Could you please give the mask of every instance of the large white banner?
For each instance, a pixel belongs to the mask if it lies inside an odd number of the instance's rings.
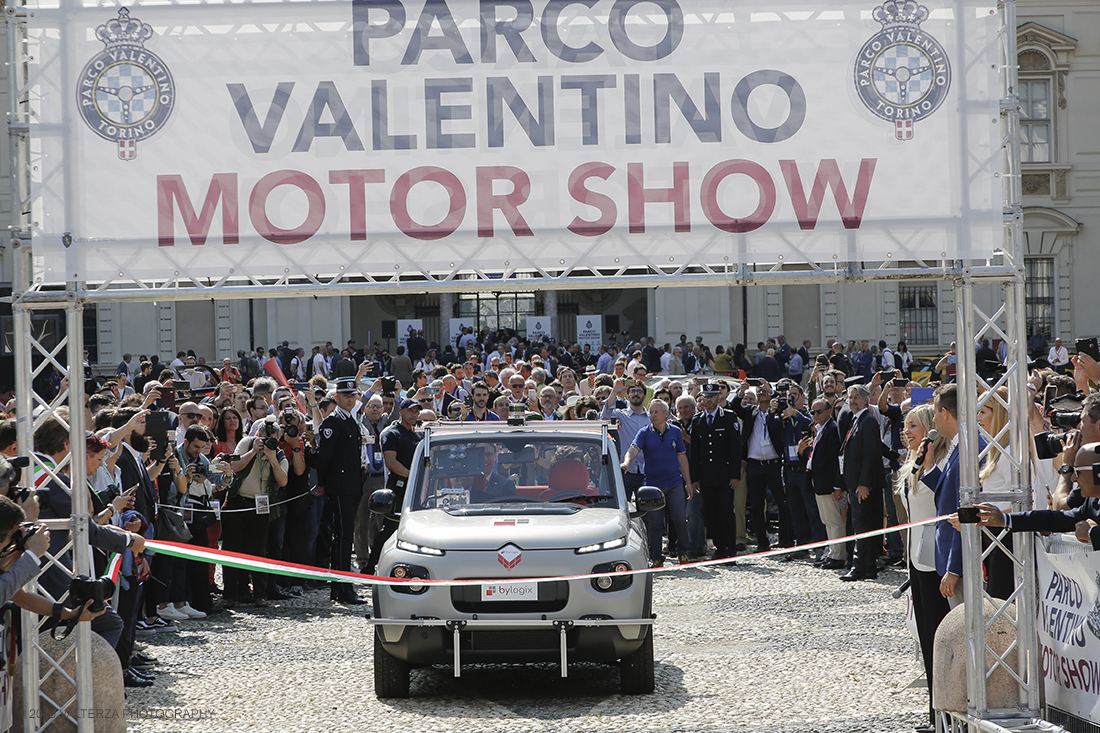
[[[450,321],[450,344],[457,354],[458,342],[459,338],[465,328],[475,328],[475,323],[473,319],[468,319],[452,318]]]
[[[581,345],[588,344],[592,347],[592,353],[596,353],[597,348],[602,344],[602,317],[598,315],[577,315],[576,342]]]
[[[1068,545],[1077,551],[1065,554],[1039,550],[1037,556],[1039,603],[1038,621],[1040,665],[1047,704],[1100,725],[1100,552],[1081,552],[1082,545],[1071,537],[1064,539],[1053,537],[1048,543],[1051,549],[1059,549],[1058,545]]]
[[[397,320],[398,338],[399,346],[407,346],[408,339],[418,332],[423,330],[423,319],[401,319]]]
[[[526,316],[526,337],[529,342],[540,340],[544,338],[553,339],[551,318],[544,316]]]
[[[263,275],[533,270],[537,268],[730,266],[745,262],[897,260],[987,257],[1002,242],[995,4],[992,0],[783,3],[766,0],[372,0],[171,3],[149,0],[122,7],[97,0],[30,0],[34,254],[42,281]]]

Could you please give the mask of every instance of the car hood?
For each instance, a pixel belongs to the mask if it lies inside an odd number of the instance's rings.
[[[439,509],[421,510],[407,513],[402,517],[398,534],[399,538],[417,544],[445,550],[496,550],[505,544],[512,543],[525,550],[575,548],[616,539],[627,535],[629,519],[621,509],[590,507],[569,515],[525,515],[521,513],[472,516],[453,516]]]

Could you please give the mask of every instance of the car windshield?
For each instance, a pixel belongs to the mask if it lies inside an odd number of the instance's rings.
[[[510,512],[521,511],[526,507],[533,511],[544,511],[555,505],[562,509],[577,510],[585,506],[618,507],[618,499],[611,469],[618,466],[604,454],[601,439],[547,435],[511,435],[479,437],[477,441],[432,438],[429,463],[419,470],[412,505],[413,510],[442,508],[457,514],[508,506]]]

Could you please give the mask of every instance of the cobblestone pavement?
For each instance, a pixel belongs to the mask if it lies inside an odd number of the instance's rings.
[[[564,680],[557,665],[471,666],[457,680],[446,666],[413,671],[412,699],[379,701],[373,693],[371,628],[365,621],[366,607],[330,605],[326,589],[264,608],[239,608],[204,620],[180,622],[180,632],[145,637],[146,649],[160,660],[155,687],[126,690],[130,731],[402,731],[555,731],[734,731],[748,733],[888,733],[910,731],[923,720],[927,704],[925,688],[908,686],[922,673],[913,639],[904,627],[905,599],[893,600],[889,594],[905,577],[891,568],[875,581],[842,583],[835,572],[817,570],[804,561],[741,560],[736,567],[674,570],[658,575],[655,584],[656,693],[632,698],[618,694],[619,670],[607,665],[574,665]]]

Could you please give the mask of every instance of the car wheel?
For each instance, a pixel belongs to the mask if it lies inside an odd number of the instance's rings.
[[[621,693],[628,695],[651,694],[655,688],[653,642],[652,627],[648,627],[641,648],[621,659]]]
[[[410,689],[410,668],[408,664],[394,657],[384,649],[380,636],[380,631],[376,630],[374,637],[374,682],[376,697],[381,698],[408,698]]]

